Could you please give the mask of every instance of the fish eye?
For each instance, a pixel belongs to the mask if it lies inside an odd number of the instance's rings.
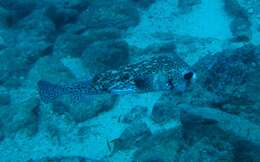
[[[194,74],[194,73],[190,71],[190,72],[185,73],[184,75],[184,79],[187,80],[191,80]]]

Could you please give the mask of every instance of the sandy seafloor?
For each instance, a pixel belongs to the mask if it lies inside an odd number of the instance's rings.
[[[118,137],[126,126],[117,122],[117,116],[123,115],[130,111],[135,105],[148,107],[149,114],[155,102],[160,97],[161,93],[146,93],[148,94],[130,95],[122,96],[119,100],[114,108],[109,112],[103,113],[92,119],[78,125],[74,123],[68,123],[65,119],[55,118],[49,119],[64,130],[62,137],[59,139],[61,144],[54,143],[51,136],[47,135],[45,130],[40,128],[38,133],[32,137],[28,137],[21,133],[16,134],[13,139],[5,139],[0,145],[0,162],[8,162],[25,161],[29,159],[39,159],[43,157],[68,156],[82,156],[95,159],[103,158],[110,154],[106,142],[114,139]],[[139,25],[129,29],[125,38],[129,44],[140,48],[144,48],[155,43],[162,41],[161,39],[155,36],[157,32],[164,33],[170,37],[174,33],[181,35],[185,35],[202,38],[213,38],[217,42],[210,47],[212,52],[216,52],[220,51],[222,46],[227,42],[227,39],[231,38],[231,33],[229,27],[230,19],[224,11],[222,0],[202,0],[202,4],[195,6],[190,13],[183,15],[177,15],[176,1],[168,0],[159,0],[147,10],[142,11],[141,21]],[[76,138],[75,133],[78,128],[83,125],[88,126],[95,126],[90,130],[94,133],[84,140],[80,140]],[[125,151],[124,153],[116,154],[108,159],[112,162],[125,162],[130,161],[131,151]],[[13,90],[13,96],[14,101],[26,100],[26,95],[23,95],[23,98],[19,98],[19,94],[27,94],[29,96],[38,92],[24,89],[23,90]],[[168,127],[175,127],[180,123],[173,121],[164,126],[157,125],[147,118],[148,126],[154,131]],[[190,64],[193,64],[206,53],[196,53],[196,54],[185,56],[185,60]],[[259,32],[253,32],[252,41],[258,44],[260,37]],[[84,74],[79,73],[77,64],[75,69],[74,65],[68,64],[73,72],[73,69],[80,79]],[[48,105],[44,105],[43,108],[48,109]]]

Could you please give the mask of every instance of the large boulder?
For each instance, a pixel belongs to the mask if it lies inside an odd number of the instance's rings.
[[[27,79],[25,83],[28,87],[36,88],[37,86],[37,82],[40,80],[45,80],[50,82],[60,84],[75,81],[75,77],[73,73],[69,70],[69,68],[64,65],[60,60],[54,57],[48,56],[47,56],[39,59],[33,66],[30,70],[27,76]]]
[[[146,115],[147,115],[148,111],[147,107],[137,106],[136,106],[132,108],[127,114],[123,116],[122,121],[124,123],[129,123],[127,124],[142,120]]]
[[[80,17],[79,18],[80,23],[84,24],[87,28],[105,28],[109,27],[109,28],[113,27],[114,28],[125,29],[138,24],[139,22],[139,14],[134,4],[128,1],[114,0],[110,1],[102,1],[91,4],[88,9],[81,13]]]
[[[0,122],[2,126],[3,135],[6,137],[11,137],[17,133],[19,131],[31,136],[37,133],[38,131],[39,111],[39,107],[40,103],[38,99],[36,98],[31,98],[27,100],[20,103],[17,103],[13,105],[9,106],[2,106],[0,112],[0,118],[1,116]]]
[[[140,146],[145,143],[145,142],[152,134],[149,128],[146,123],[141,121],[138,121],[131,124],[131,125],[126,128],[125,129],[122,133],[119,138],[117,138],[112,141],[113,145],[113,149],[111,154],[112,156],[115,152],[116,153],[121,150],[121,151],[130,149]]]
[[[42,0],[41,2],[37,2],[42,4],[40,5],[46,6],[46,4],[49,5],[55,6],[56,8],[63,9],[75,9],[79,11],[86,9],[92,1],[93,0]]]
[[[138,148],[134,153],[133,156],[133,161],[144,162],[154,162],[152,161],[161,162],[168,162],[177,161],[180,154],[183,150],[184,148],[183,141],[181,135],[181,131],[180,126],[178,126],[173,128],[163,129],[157,132],[153,133],[153,135],[146,139],[144,143],[140,146]]]
[[[202,3],[202,1],[200,0],[178,0],[178,8],[182,11],[180,12],[186,13],[191,11],[193,7],[194,6]]]
[[[178,120],[179,118],[179,113],[178,102],[180,102],[177,96],[169,94],[163,94],[159,99],[154,105],[152,111],[152,115],[151,113],[152,120],[153,120],[158,123],[162,123],[166,122],[170,120]]]
[[[93,96],[83,95],[81,99],[76,101],[70,95],[61,98],[54,102],[53,107],[53,111],[61,115],[66,115],[74,121],[78,123],[86,121],[99,115],[104,112],[111,110],[113,108],[116,101],[116,97],[115,96],[107,95],[103,95]],[[81,94],[76,94],[79,95]]]
[[[232,161],[234,156],[232,150],[232,146],[228,143],[223,142],[219,143],[219,145],[223,145],[222,147],[218,147],[215,145],[211,143],[212,142],[205,138],[201,140],[200,140],[190,147],[189,147],[181,154],[179,158],[179,162],[192,162],[196,161],[205,162],[218,162],[223,160],[224,159],[226,161]]]
[[[0,6],[4,8],[7,12],[8,11],[5,23],[4,25],[5,25],[8,27],[10,27],[17,23],[18,21],[27,16],[35,9],[36,5],[37,4],[35,0],[21,0],[15,1],[17,0],[12,0],[4,1],[6,0],[1,0],[0,2]]]
[[[213,108],[205,107],[196,107],[189,105],[182,105],[181,118],[183,138],[188,145],[193,145],[199,141],[207,138],[210,143],[217,147],[220,150],[224,150],[228,148],[233,148],[232,150],[235,159],[240,159],[237,157],[243,157],[243,159],[252,159],[249,161],[259,161],[259,156],[256,155],[260,153],[260,141],[259,136],[260,130],[260,126],[238,116],[229,114],[219,110]]]
[[[7,89],[5,87],[1,87],[0,85],[0,106],[2,106],[9,105],[11,102],[11,96]]]
[[[21,34],[19,42],[23,42],[29,37],[27,36],[32,36],[37,37],[41,39],[49,40],[53,40],[55,35],[55,32],[56,28],[54,23],[45,15],[44,11],[40,10],[36,10],[28,16],[22,19],[14,26],[17,31],[18,29],[18,36]],[[32,40],[31,43],[33,42]]]
[[[125,41],[117,40],[113,40],[109,41],[105,41],[97,42],[93,44],[86,48],[82,55],[82,59],[85,66],[89,69],[90,73],[94,74],[105,71],[106,70],[112,69],[116,69],[121,66],[124,65],[128,64],[129,50],[128,45]]]
[[[55,43],[53,51],[53,55],[59,58],[71,56],[69,57],[80,57],[82,53],[85,49],[89,43],[89,39],[87,37],[79,35],[73,34],[63,34],[58,37]]]
[[[1,51],[0,52],[0,70],[2,74],[0,78],[0,84],[3,84],[8,87],[16,87],[20,86],[28,71],[33,65],[38,58],[44,53],[44,49],[43,51],[39,50],[38,53],[29,53],[33,51],[30,51],[25,49],[19,48],[7,48]]]
[[[77,10],[73,9],[61,8],[57,8],[56,6],[50,5],[45,10],[45,14],[55,25],[57,29],[59,29],[65,25],[69,23],[71,23],[75,22],[79,13]]]
[[[245,8],[242,7],[238,0],[224,0],[224,8],[227,13],[231,16],[233,20],[231,21],[230,28],[233,35],[233,41],[238,42],[246,42],[250,41],[252,35],[250,18],[249,17],[248,13]]]
[[[130,0],[132,1],[138,5],[140,7],[145,9],[149,7],[154,3],[157,1],[155,0]]]
[[[86,157],[78,156],[58,156],[56,157],[46,157],[38,159],[33,160],[33,159],[28,160],[28,162],[107,162],[104,160],[99,160],[91,159]]]
[[[207,56],[198,61],[194,66],[194,68],[197,73],[198,83],[202,84],[202,88],[203,87],[223,98],[227,102],[231,104],[240,105],[254,104],[258,100],[258,96],[259,92],[252,92],[252,86],[257,89],[260,87],[255,83],[259,80],[259,67],[260,63],[258,47],[250,45],[245,46],[237,49],[231,50],[224,50],[223,52],[215,54],[216,55]]]

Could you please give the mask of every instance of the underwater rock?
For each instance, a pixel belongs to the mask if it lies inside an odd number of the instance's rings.
[[[94,30],[87,30],[86,32],[84,28],[82,28],[82,31],[71,31],[77,33],[71,33],[71,32],[60,35],[57,39],[54,46],[54,55],[59,57],[59,58],[67,56],[78,57],[80,57],[83,51],[92,44],[96,42],[104,41],[115,40],[121,37],[121,31],[114,28],[109,28]],[[78,35],[77,32],[84,32],[80,35]],[[70,30],[75,30],[73,29],[72,29]],[[119,45],[120,47],[120,42]]]
[[[202,3],[201,0],[178,0],[178,8],[182,11],[180,12],[186,13],[190,12],[192,10],[193,6],[197,5]]]
[[[0,23],[1,27],[0,25],[1,28],[8,27],[9,23],[8,25],[8,21],[10,17],[10,12],[6,9],[0,6]]]
[[[0,52],[0,70],[2,75],[1,75],[0,79],[0,83],[4,84],[5,86],[9,87],[11,86],[16,87],[21,85],[22,78],[21,77],[25,76],[25,75],[30,68],[33,62],[29,62],[31,61],[25,56],[23,54],[20,49],[16,48],[7,48],[1,51]]]
[[[79,24],[70,23],[65,25],[64,25],[62,29],[60,30],[64,31],[64,33],[76,34],[77,35],[82,34],[86,29],[87,28],[83,25]]]
[[[3,37],[0,35],[0,50],[4,49],[5,48],[7,47],[7,45]],[[1,11],[0,11],[1,12]],[[1,14],[1,13],[0,14]]]
[[[29,70],[39,58],[43,56],[48,54],[51,50],[51,46],[48,42],[44,41],[40,38],[36,37],[31,37],[27,35],[26,38],[22,39],[25,41],[20,41],[21,37],[26,35],[24,34],[26,33],[19,33],[18,37],[16,37],[17,41],[20,43],[16,43],[16,45],[14,48],[10,42],[10,47],[5,48],[0,51],[0,72],[2,72],[2,75],[0,77],[0,84],[4,84],[8,87],[12,87],[10,86],[16,87],[20,86],[22,82]]]
[[[161,123],[166,122],[173,119],[179,119],[179,109],[177,105],[178,103],[178,98],[173,95],[165,94],[166,95],[162,95],[159,99],[154,105],[152,111],[152,120],[153,120],[158,123]]]
[[[0,94],[0,106],[6,105],[10,104],[11,100],[11,99],[10,95],[6,94]]]
[[[30,70],[28,74],[27,79],[25,84],[29,86],[30,87],[37,87],[37,82],[42,79],[55,83],[62,83],[75,81],[75,77],[68,68],[63,65],[60,60],[52,56],[46,56],[39,59]]]
[[[247,88],[251,83],[251,78],[258,75],[259,59],[257,58],[259,54],[256,50],[256,47],[251,45],[247,45],[237,49],[224,51],[211,56],[207,56],[198,61],[194,66],[194,68],[197,73],[198,83],[203,87],[207,88],[207,90],[216,94],[230,104],[237,105],[249,105],[254,103],[256,99],[250,93]]]
[[[103,160],[99,160],[91,159],[86,157],[76,156],[61,156],[59,157],[47,157],[36,160],[31,160],[33,159],[26,161],[29,162],[107,162]]]
[[[92,74],[94,74],[105,71],[106,70],[112,69],[116,69],[121,66],[124,65],[128,64],[129,49],[128,45],[125,41],[117,40],[113,40],[109,41],[104,41],[95,43],[86,48],[81,57],[85,66],[87,67]]]
[[[260,147],[256,145],[249,143],[246,141],[241,140],[241,141],[236,142],[233,146],[234,161],[239,161],[252,162],[256,162],[260,161],[260,156],[259,158],[260,151]]]
[[[55,25],[45,14],[44,16],[44,12],[40,10],[37,10],[31,14],[18,22],[15,26],[15,28],[21,30],[20,32],[27,34],[27,36],[33,36],[41,38],[41,39],[50,40],[54,39],[55,34],[54,34],[56,29]],[[28,37],[22,36],[23,39],[25,39]],[[25,40],[21,40],[22,42]]]
[[[184,151],[185,152],[181,154],[179,158],[179,162],[192,162],[196,161],[205,162],[212,162],[227,161],[231,161],[233,160],[232,147],[230,144],[224,142],[224,140],[221,144],[220,142],[219,145],[224,145],[224,146],[219,148],[213,145],[212,144],[208,139],[204,138],[203,139],[197,142],[193,145]]]
[[[193,143],[204,137],[207,137],[213,141],[218,137],[218,139],[225,139],[226,143],[228,141],[232,143],[235,143],[239,141],[246,141],[254,145],[260,146],[260,139],[259,135],[260,131],[260,127],[253,123],[249,122],[249,121],[238,116],[229,114],[219,110],[213,108],[203,107],[196,107],[188,105],[182,105],[181,116],[181,121],[183,128],[183,136],[185,140],[189,143]]]
[[[88,30],[81,35],[87,36],[91,41],[92,39],[92,43],[99,41],[103,41],[114,40],[120,39],[122,35],[122,31],[118,29],[114,28],[106,28],[102,29],[96,29]]]
[[[225,153],[221,155],[225,155],[228,153],[226,151],[230,152],[228,156],[232,156],[234,161],[238,161],[244,159],[243,161],[259,161],[259,156],[257,156],[260,152],[259,134],[260,130],[259,126],[244,119],[235,115],[231,115],[227,113],[211,108],[201,108],[187,105],[183,107],[181,114],[181,120],[183,128],[183,136],[187,144],[192,146],[191,149],[200,145],[198,141],[204,141],[206,140],[211,142],[207,142],[204,147],[208,148],[213,146],[215,151],[217,149],[219,153]],[[187,156],[188,157],[183,159],[184,161],[191,156],[195,158],[196,156],[191,155],[190,151],[181,156],[183,157]],[[194,149],[195,153],[199,149]],[[224,159],[229,158],[226,155]]]
[[[69,23],[76,21],[77,17],[79,14],[79,12],[77,10],[73,9],[67,9],[61,8],[61,9],[54,6],[50,6],[45,9],[45,14],[55,25],[57,29],[59,29],[63,26]]]
[[[47,5],[45,4],[49,5],[57,7],[55,8],[64,9],[74,9],[80,11],[81,11],[87,8],[89,5],[91,1],[92,0],[43,0],[42,3],[42,5]]]
[[[113,28],[124,29],[128,28],[132,26],[136,26],[139,22],[139,14],[134,4],[128,1],[113,0],[111,1],[102,1],[91,4],[88,9],[82,12],[79,18],[79,22],[83,24],[88,28]]]
[[[150,46],[149,46],[143,50],[145,51],[141,52],[145,54],[143,55],[156,55],[167,54],[171,55],[172,53],[176,53],[176,42],[168,42],[166,43],[155,44]]]
[[[147,107],[137,106],[135,107],[133,107],[124,117],[123,115],[122,122],[125,123],[132,123],[136,121],[140,120],[147,115],[148,110]]]
[[[6,89],[6,88],[0,86],[0,106],[9,105],[11,102],[11,97],[9,93]]]
[[[138,149],[134,152],[133,157],[133,161],[144,162],[154,162],[152,161],[159,162],[171,162],[176,161],[179,155],[183,148],[183,141],[181,137],[181,131],[180,126],[168,129],[164,129],[161,131],[154,133],[152,136],[145,140],[145,143],[138,147]]]
[[[3,107],[0,111],[0,121],[2,124],[5,137],[9,137],[19,131],[21,131],[25,133],[30,136],[31,136],[37,133],[38,129],[39,111],[39,107],[40,103],[38,99],[36,98],[31,98],[21,103],[16,103],[15,105],[7,106]]]
[[[232,16],[239,18],[239,17],[248,18],[248,16],[247,12],[240,4],[238,0],[224,0],[224,8],[227,13]]]
[[[55,43],[53,51],[53,55],[59,58],[62,58],[67,56],[76,57],[80,57],[82,53],[89,43],[89,41],[87,37],[79,35],[71,34],[63,34],[58,37]]]
[[[134,147],[137,147],[143,144],[152,134],[146,123],[141,121],[138,121],[133,123],[125,129],[122,133],[119,138],[115,139],[112,141],[110,141],[114,144],[112,154],[116,153],[117,151],[130,149]]]
[[[242,18],[236,18],[231,21],[231,23],[230,28],[234,38],[233,37],[233,41],[238,42],[246,42],[250,41],[250,40],[252,36],[252,32],[250,28],[251,28],[251,23],[248,19]]]
[[[155,0],[130,0],[132,1],[142,8],[146,8],[145,9],[149,7],[154,3],[157,1]]]
[[[27,16],[35,9],[36,5],[37,4],[35,0],[18,0],[20,1],[14,0],[7,0],[9,1],[4,0],[0,0],[0,6],[7,10],[8,11],[8,15],[6,18],[6,24],[4,24],[8,27],[10,27],[17,23],[18,21]]]
[[[252,37],[251,24],[249,16],[245,8],[243,8],[237,0],[224,0],[224,8],[227,13],[233,18],[230,25],[230,29],[233,35],[233,37],[232,41],[239,42],[246,42],[250,41],[251,37]]]
[[[115,96],[107,95],[101,95],[97,96],[82,96],[82,99],[77,103],[73,103],[73,99],[69,98],[73,96],[67,96],[60,99],[54,102],[53,107],[53,111],[59,114],[66,114],[70,116],[75,122],[79,123],[95,117],[104,112],[108,111],[112,109],[116,101],[116,97]]]

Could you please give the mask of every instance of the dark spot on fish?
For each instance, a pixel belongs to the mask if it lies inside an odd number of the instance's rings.
[[[147,89],[145,88],[149,85],[148,81],[148,78],[144,77],[137,77],[136,79],[135,77],[134,83],[137,88],[142,90]]]
[[[184,74],[184,79],[187,80],[191,80],[194,74],[192,73],[194,72],[188,72]]]
[[[128,80],[130,77],[131,76],[127,73],[126,73],[122,75],[121,78],[123,80]]]
[[[173,90],[174,88],[174,84],[172,79],[169,79],[168,82],[168,84],[170,88],[170,90]]]

